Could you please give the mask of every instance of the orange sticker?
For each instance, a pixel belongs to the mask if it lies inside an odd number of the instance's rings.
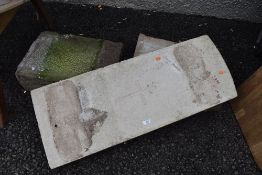
[[[160,61],[161,59],[161,57],[159,55],[155,57],[156,62],[157,61]]]
[[[224,70],[219,70],[219,74],[223,75],[225,72]]]

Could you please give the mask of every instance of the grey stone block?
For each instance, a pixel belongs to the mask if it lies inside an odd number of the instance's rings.
[[[115,63],[119,61],[122,48],[122,43],[117,43],[101,39],[87,38],[79,36],[69,35],[62,35],[52,32],[43,32],[36,40],[31,46],[28,52],[22,61],[18,66],[16,73],[16,77],[25,90],[31,90],[52,83],[62,80],[102,67]]]
[[[143,34],[139,34],[139,35],[135,51],[134,55],[135,57],[140,55],[143,54],[149,53],[155,51],[172,45],[175,44],[174,42],[161,39],[150,37]]]

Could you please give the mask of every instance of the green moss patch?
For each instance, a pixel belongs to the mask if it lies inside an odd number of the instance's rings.
[[[52,43],[44,60],[43,59],[42,69],[39,73],[39,77],[47,81],[54,82],[72,77],[95,69],[98,56],[102,48],[103,40],[89,38],[79,37],[70,37],[66,38],[60,38]]]

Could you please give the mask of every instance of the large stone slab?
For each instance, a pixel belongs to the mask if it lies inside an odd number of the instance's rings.
[[[57,33],[51,32],[42,32],[36,40],[31,46],[28,52],[22,61],[18,66],[16,73],[16,77],[25,90],[31,90],[55,82],[62,80],[99,68],[118,62],[119,62],[122,47],[122,43],[117,43],[105,40],[100,39],[88,38],[79,36],[71,35],[61,35]]]
[[[224,102],[237,96],[234,84],[229,71],[221,55],[213,43],[208,36],[202,36],[169,47],[99,69],[56,83],[34,90],[31,93],[35,111],[43,143],[49,164],[51,168],[55,168],[123,142],[185,118],[202,111]]]
[[[140,55],[148,53],[164,48],[172,45],[175,44],[174,42],[161,39],[148,36],[147,36],[143,34],[139,34],[139,35],[135,51],[134,55],[135,57]]]

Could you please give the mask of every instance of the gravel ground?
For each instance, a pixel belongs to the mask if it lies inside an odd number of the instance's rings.
[[[59,168],[51,170],[48,166],[29,93],[24,91],[19,85],[14,75],[17,66],[24,56],[31,44],[45,27],[36,21],[35,13],[30,4],[26,4],[20,10],[5,32],[0,37],[0,80],[5,83],[5,92],[9,116],[9,122],[6,128],[0,130],[0,174],[8,175],[17,174],[119,174],[223,174],[262,174],[257,168],[230,107],[228,103],[223,104],[219,110],[203,112],[145,135],[108,149]],[[71,33],[123,42],[125,45],[122,60],[132,57],[139,32],[149,35],[178,42],[193,38],[207,33],[217,46],[225,59],[237,86],[251,75],[262,63],[261,59],[254,56],[253,46],[261,25],[252,23],[230,20],[226,20],[209,17],[193,16],[127,9],[104,7],[99,11],[97,7],[86,5],[72,5],[55,3],[57,4],[46,4],[55,21],[56,32],[65,33]]]

